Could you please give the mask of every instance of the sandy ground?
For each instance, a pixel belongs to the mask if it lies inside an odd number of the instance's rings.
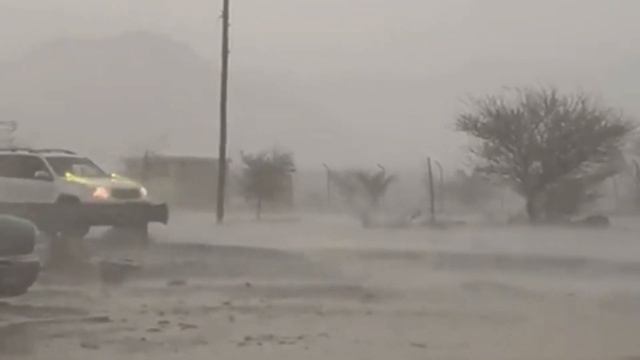
[[[445,231],[423,229],[365,230],[349,219],[305,217],[259,222],[233,218],[225,227],[213,227],[211,215],[183,214],[170,227],[153,229],[159,242],[146,250],[110,246],[105,240],[93,243],[93,254],[102,258],[133,259],[141,268],[130,273],[123,283],[105,283],[98,274],[87,271],[63,278],[46,274],[27,296],[0,303],[0,359],[97,360],[142,359],[460,359],[640,359],[640,242],[637,237],[640,226],[632,219],[619,219],[610,230],[469,227]]]

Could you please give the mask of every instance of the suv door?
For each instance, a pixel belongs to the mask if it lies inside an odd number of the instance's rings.
[[[0,154],[0,202],[17,203],[51,203],[55,201],[56,195],[56,188],[53,175],[43,160],[37,156],[25,154]],[[48,177],[43,177],[37,178],[36,174],[41,175],[48,174]]]

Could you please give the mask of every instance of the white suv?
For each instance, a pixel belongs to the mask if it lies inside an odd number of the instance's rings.
[[[91,226],[115,226],[141,229],[146,233],[148,222],[159,222],[166,223],[168,219],[168,210],[166,204],[154,204],[150,199],[146,189],[140,184],[130,179],[106,172],[89,159],[66,150],[52,149],[32,149],[13,148],[0,150],[0,213],[7,213],[24,217],[33,221],[44,231],[54,233],[65,231],[72,231],[74,235],[85,235]]]

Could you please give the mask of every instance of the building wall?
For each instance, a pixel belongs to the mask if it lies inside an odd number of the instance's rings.
[[[150,155],[145,158],[141,157],[123,159],[123,175],[131,177],[140,181],[146,186],[153,197],[167,202],[174,207],[194,210],[211,211],[215,210],[217,198],[218,166],[218,159],[195,157]],[[243,197],[240,181],[241,174],[230,165],[227,179],[226,196],[227,206],[230,210],[252,208],[253,204]],[[264,204],[266,210],[292,209],[294,202],[294,179],[290,176],[287,180],[287,190],[277,202],[269,204]]]
[[[191,209],[209,210],[215,208],[217,189],[217,172],[218,163],[215,159],[188,157],[149,156],[145,157],[124,159],[124,174],[140,181],[148,188],[152,196],[167,202],[173,206]]]

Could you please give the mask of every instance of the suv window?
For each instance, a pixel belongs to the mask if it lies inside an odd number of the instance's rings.
[[[57,175],[62,177],[69,173],[77,176],[97,178],[109,177],[110,176],[89,159],[87,158],[60,156],[50,156],[46,158],[49,164]]]
[[[0,177],[27,179],[35,179],[35,173],[39,171],[44,171],[49,172],[46,165],[43,160],[36,156],[8,154],[9,155],[0,155]]]

